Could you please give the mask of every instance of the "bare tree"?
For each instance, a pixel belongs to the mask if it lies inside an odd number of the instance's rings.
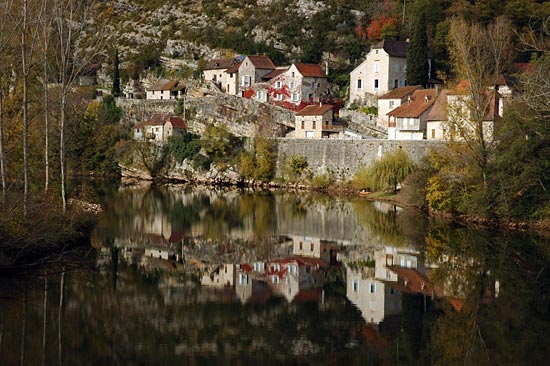
[[[49,162],[49,122],[50,106],[48,85],[49,79],[49,63],[48,54],[50,46],[51,29],[53,18],[50,13],[44,11],[48,8],[49,2],[48,0],[43,0],[42,5],[42,12],[43,16],[42,21],[42,37],[43,65],[44,111],[45,148],[44,149],[45,177],[45,191],[47,192],[49,188],[50,165]]]
[[[57,40],[56,61],[60,84],[60,115],[59,119],[60,137],[60,152],[61,191],[63,208],[64,212],[67,207],[66,184],[66,147],[65,130],[67,122],[67,106],[68,96],[75,84],[80,73],[98,54],[103,43],[102,31],[97,28],[91,36],[91,40],[85,49],[79,46],[82,36],[86,34],[85,20],[92,19],[89,13],[93,10],[94,1],[70,0],[54,0],[54,26],[57,33]],[[95,18],[101,18],[97,13]]]
[[[469,22],[463,19],[456,18],[451,21],[450,36],[451,44],[449,48],[455,73],[461,78],[467,80],[468,84],[464,91],[465,97],[462,102],[468,111],[455,120],[450,122],[467,143],[482,177],[485,189],[487,184],[487,167],[492,146],[492,136],[487,136],[485,124],[486,115],[491,111],[491,105],[498,97],[495,92],[497,81],[511,58],[512,50],[512,25],[506,18],[500,17],[488,25],[483,25]]]
[[[5,52],[10,42],[10,40],[13,35],[13,31],[10,32],[9,22],[8,21],[13,9],[13,0],[4,0],[0,6],[0,82],[2,82],[2,68],[4,52]],[[0,176],[2,187],[2,202],[5,203],[7,194],[6,171],[6,161],[4,149],[4,140],[3,99],[4,95],[2,86],[0,84]]]

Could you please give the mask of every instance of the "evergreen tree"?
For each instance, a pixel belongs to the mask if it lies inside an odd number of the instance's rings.
[[[409,85],[424,85],[427,83],[429,75],[428,74],[429,70],[428,61],[428,45],[427,34],[426,17],[425,12],[421,12],[418,17],[412,38],[408,46],[407,61],[407,73],[406,78]]]
[[[119,64],[118,49],[115,49],[115,51],[113,63],[113,79],[112,90],[112,94],[115,98],[121,95],[120,78],[119,68]]]

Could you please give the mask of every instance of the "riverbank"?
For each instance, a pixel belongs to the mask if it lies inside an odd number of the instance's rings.
[[[67,212],[63,212],[62,208],[50,197],[43,196],[34,199],[29,203],[26,216],[22,207],[22,201],[14,198],[6,203],[3,210],[4,214],[0,221],[0,274],[14,274],[31,270],[60,261],[78,250],[89,248],[92,231],[98,222],[97,217],[100,211],[99,205],[78,200],[70,200]]]

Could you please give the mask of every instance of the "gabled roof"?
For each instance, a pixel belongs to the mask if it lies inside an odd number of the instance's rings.
[[[179,81],[175,80],[171,80],[161,79],[147,89],[149,91],[161,91],[174,90],[178,85]],[[181,89],[185,86],[182,84],[183,85],[179,85],[179,90]]]
[[[254,56],[248,56],[248,57],[254,66],[258,69],[268,69],[272,70],[276,69],[276,67],[268,56],[260,56],[256,55]]]
[[[416,90],[421,88],[421,85],[416,85],[412,86],[408,86],[396,88],[392,90],[386,94],[378,98],[379,99],[401,99],[411,94]]]
[[[238,70],[240,66],[242,63],[242,61],[240,61],[232,66],[226,70],[224,71],[227,73],[234,73],[238,72]]]
[[[295,65],[299,72],[305,77],[318,77],[325,78],[327,77],[325,71],[318,64],[314,64],[296,63]]]
[[[152,114],[148,120],[136,124],[134,128],[141,128],[145,126],[161,126],[170,121],[174,128],[179,129],[187,129],[186,124],[182,117],[178,117],[172,116],[167,113],[156,113]]]
[[[280,75],[286,71],[287,71],[289,67],[287,66],[283,66],[285,67],[278,67],[274,70],[263,76],[262,79],[267,80],[273,79],[274,78]]]
[[[416,90],[410,98],[410,101],[402,105],[387,113],[387,115],[399,118],[417,118],[419,117],[434,104],[436,91],[433,89],[427,89],[425,90]]]
[[[322,115],[328,111],[333,109],[333,105],[324,105],[317,104],[313,105],[310,105],[305,107],[299,111],[296,115],[299,116],[309,116]]]
[[[383,49],[389,56],[396,57],[406,58],[407,56],[408,43],[405,41],[395,41],[383,40],[373,45],[372,49]]]
[[[426,120],[429,121],[443,121],[447,120],[447,110],[448,106],[447,101],[447,95],[449,91],[448,89],[443,89],[437,97],[433,107],[428,114]]]
[[[210,70],[227,69],[234,65],[237,61],[233,58],[229,58],[227,59],[213,59],[205,66],[204,70]]]

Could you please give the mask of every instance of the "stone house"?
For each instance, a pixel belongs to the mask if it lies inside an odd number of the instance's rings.
[[[231,287],[235,285],[236,273],[237,273],[235,264],[228,264],[219,265],[213,272],[203,275],[201,281],[201,285],[205,286],[224,287]]]
[[[78,86],[96,86],[98,83],[98,72],[102,69],[102,64],[98,63],[88,65],[82,70],[78,76]]]
[[[205,67],[203,71],[203,79],[206,81],[210,81],[216,84],[222,91],[227,92],[231,89],[231,84],[234,84],[233,75],[225,72],[228,69],[237,63],[237,59],[233,58],[229,58],[225,59],[214,59],[209,62]]]
[[[137,124],[133,127],[134,133],[134,140],[144,140],[157,143],[163,143],[167,141],[169,137],[185,132],[187,128],[184,120],[180,117],[171,116],[170,114],[155,113],[147,120]]]
[[[145,99],[146,94],[144,89],[143,86],[139,80],[130,80],[126,85],[123,90],[126,99]]]
[[[422,140],[426,138],[426,122],[427,116],[435,102],[436,94],[436,89],[427,89],[425,90],[416,90],[411,96],[407,97],[407,101],[402,105],[391,111],[387,114],[390,118],[388,124],[388,139],[395,140]]]
[[[146,89],[146,99],[151,100],[164,100],[179,99],[184,97],[186,91],[186,87],[185,84],[177,80],[168,80],[162,79]]]
[[[390,90],[400,87],[406,86],[406,61],[408,44],[404,41],[391,41],[385,40],[375,44],[368,53],[365,60],[350,73],[350,103],[355,102],[361,104],[375,105],[377,96],[384,95]]]
[[[340,129],[336,128],[333,124],[334,115],[333,106],[320,104],[316,104],[307,106],[298,112],[295,117],[295,129],[293,137],[296,138],[318,138],[329,137],[331,134],[340,132]]]
[[[269,57],[265,56],[246,56],[243,60],[224,71],[229,75],[228,79],[232,81],[228,85],[226,92],[232,95],[246,96],[251,97],[247,95],[247,91],[251,90],[252,85],[258,82],[262,82],[262,77],[276,69],[275,66]]]
[[[386,94],[378,98],[377,104],[378,108],[378,117],[377,124],[388,128],[389,121],[389,117],[387,115],[389,112],[405,103],[412,94],[417,90],[421,88],[420,84],[415,86],[410,86],[400,87],[392,90]]]

